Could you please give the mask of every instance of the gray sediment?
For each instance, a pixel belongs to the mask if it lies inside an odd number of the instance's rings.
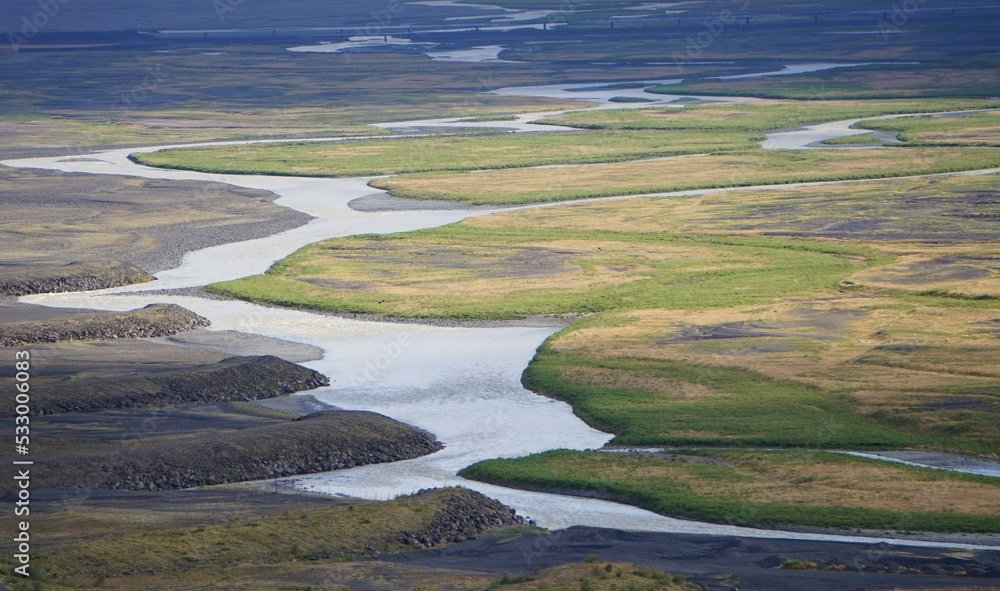
[[[126,312],[95,313],[88,315],[80,314],[59,320],[15,323],[0,326],[0,346],[6,347],[37,343],[50,343],[64,341],[85,341],[168,336],[195,328],[209,326],[209,320],[175,304],[151,304],[143,308]]]
[[[443,446],[430,434],[378,414],[364,411],[323,411],[290,421],[224,433],[209,432],[173,440],[146,440],[119,447],[112,451],[104,449],[39,455],[35,460],[47,467],[37,484],[43,488],[125,489],[154,491],[266,479],[328,471],[413,458],[440,450]]]
[[[397,197],[382,193],[378,193],[354,199],[347,205],[354,210],[364,212],[438,210],[479,210],[498,209],[497,206],[487,205],[475,205],[453,201],[437,200],[410,199]]]
[[[38,384],[33,388],[32,409],[36,415],[45,415],[94,410],[156,407],[252,400],[270,398],[329,385],[329,379],[318,372],[273,356],[234,357],[208,365],[130,376],[121,376],[115,379],[100,378],[83,378]],[[0,416],[12,416],[12,409],[0,409]]]
[[[300,363],[322,359],[324,354],[321,348],[315,346],[256,334],[230,330],[195,329],[167,337],[156,339],[155,342],[181,347],[195,348],[231,356],[249,356],[272,355],[296,363]]]
[[[79,261],[68,265],[36,267],[17,267],[0,270],[0,296],[20,296],[32,294],[89,291],[146,282],[154,279],[145,270],[133,264],[119,261],[98,261]]]

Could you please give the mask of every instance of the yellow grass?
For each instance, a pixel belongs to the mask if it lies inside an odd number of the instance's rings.
[[[981,483],[934,479],[877,463],[810,463],[806,461],[789,461],[780,454],[724,455],[725,463],[753,477],[725,482],[723,495],[718,483],[696,477],[687,479],[668,467],[649,466],[650,477],[670,476],[688,484],[697,494],[709,497],[740,498],[748,501],[869,508],[896,511],[903,507],[913,511],[951,511],[970,514],[995,515],[1000,509],[1000,487],[985,485]]]
[[[890,298],[854,294],[818,299],[792,298],[777,301],[768,306],[698,311],[672,310],[642,310],[616,314],[611,321],[586,325],[564,333],[551,344],[557,350],[591,357],[674,361],[749,369],[782,379],[793,379],[831,388],[865,385],[872,389],[905,387],[909,384],[886,383],[882,374],[866,379],[856,373],[855,361],[883,345],[904,345],[936,347],[933,357],[912,363],[914,372],[939,374],[910,376],[927,388],[934,389],[934,378],[949,383],[969,377],[972,383],[983,382],[978,377],[1000,376],[983,355],[1000,355],[1000,346],[988,322],[1000,316],[995,310],[960,309],[901,304]],[[703,331],[721,325],[768,335],[737,338],[686,338],[693,330],[703,326]],[[788,350],[773,350],[759,345],[771,343],[786,344]],[[892,374],[908,374],[906,368],[892,367]],[[970,357],[968,350],[993,351]],[[809,322],[812,315],[820,322]],[[875,370],[865,365],[864,371]]]
[[[551,289],[574,292],[646,279],[656,270],[654,265],[671,260],[693,273],[749,264],[741,255],[726,256],[711,248],[663,243],[636,243],[605,240],[555,240],[532,242],[523,245],[485,244],[479,245],[443,244],[422,240],[395,241],[391,243],[348,238],[319,245],[286,261],[282,278],[302,282],[310,293],[331,297],[354,297],[360,291],[399,298],[391,303],[394,308],[403,311],[416,311],[426,304],[425,298],[443,297],[484,298],[502,297],[516,292]]]
[[[882,245],[880,249],[898,256],[894,263],[873,269],[861,270],[850,278],[856,285],[907,291],[918,291],[935,290],[964,294],[970,296],[1000,296],[1000,243],[978,243],[949,246],[937,245],[892,244]]]
[[[989,217],[975,218],[1000,213],[996,201],[969,200],[969,196],[993,194],[1000,185],[997,174],[980,176],[884,180],[844,185],[785,187],[773,190],[720,191],[691,197],[651,198],[636,198],[625,201],[581,203],[474,218],[464,223],[479,227],[501,227],[514,223],[543,228],[569,228],[583,230],[612,230],[617,231],[757,235],[763,231],[781,233],[799,233],[808,228],[823,230],[833,224],[856,218],[873,217],[888,218],[890,227],[912,228],[918,239],[945,223],[958,230],[989,231],[988,240],[997,241],[996,224]],[[864,239],[880,235],[844,233],[844,238]],[[914,211],[925,211],[927,219],[912,220]]]
[[[605,316],[605,322],[590,323],[563,333],[550,343],[553,350],[596,359],[633,359],[736,368],[819,387],[830,392],[851,392],[859,413],[904,416],[918,429],[988,436],[992,428],[984,413],[996,406],[994,393],[1000,373],[1000,327],[996,327],[997,310],[905,304],[893,298],[846,294],[822,298],[787,298],[765,306],[697,311],[669,310],[641,310]],[[670,398],[703,398],[714,393],[703,386],[623,370],[573,368],[562,375],[571,382],[639,390]],[[719,326],[752,332],[741,338],[690,338],[691,333],[707,334]],[[979,411],[978,422],[972,423],[962,409]],[[956,411],[935,410],[957,404]]]
[[[879,148],[870,150],[851,150],[804,152],[754,151],[742,154],[697,155],[644,161],[576,166],[490,170],[467,173],[428,173],[407,175],[374,181],[374,185],[401,196],[434,199],[446,199],[479,203],[514,203],[664,192],[686,189],[784,183],[806,180],[834,180],[912,175],[928,171],[987,168],[998,164],[994,151],[972,152],[973,148]],[[973,155],[981,160],[970,160]]]
[[[989,128],[967,129],[959,131],[916,134],[919,140],[949,143],[990,144],[1000,144],[1000,128]]]

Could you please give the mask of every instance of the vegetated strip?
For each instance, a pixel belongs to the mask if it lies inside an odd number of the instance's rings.
[[[939,117],[905,117],[889,120],[861,121],[857,128],[885,132],[896,133],[899,140],[913,146],[1000,146],[1000,110],[994,109],[976,113],[972,113],[958,117],[945,116]]]
[[[864,471],[866,464],[844,460],[829,452],[755,452],[776,455],[778,472],[758,474],[731,464],[735,456],[750,452],[715,453],[704,463],[594,452],[557,450],[511,460],[485,460],[463,469],[460,476],[494,484],[532,490],[599,497],[642,507],[664,515],[720,523],[749,526],[801,526],[913,531],[989,533],[1000,532],[1000,517],[988,513],[965,513],[942,504],[942,510],[907,510],[905,503],[892,505],[892,509],[867,507],[850,487],[841,482],[836,493],[842,497],[840,503],[824,499],[790,502],[781,500],[783,490],[771,479],[783,479],[827,469]],[[909,470],[898,470],[893,466],[868,464],[870,471],[891,472],[915,490],[924,482],[941,481],[964,487],[968,494],[1000,495],[1000,482],[990,478],[903,466]],[[754,486],[762,489],[755,501],[744,497]]]
[[[681,236],[662,233],[603,232],[520,228],[486,229],[455,223],[441,228],[386,236],[364,236],[331,240],[310,245],[274,265],[266,274],[210,285],[210,291],[251,301],[336,312],[376,314],[429,318],[510,319],[542,314],[575,314],[647,307],[694,309],[763,301],[793,293],[829,289],[857,268],[848,258],[872,262],[880,257],[868,248],[809,240],[714,236]],[[571,268],[626,264],[636,269],[633,281],[599,283],[568,290],[559,274],[530,287],[466,277],[467,286],[481,292],[455,294],[447,281],[420,280],[419,251],[478,253],[460,264],[460,272],[496,270],[498,252],[532,249],[530,256],[543,256],[548,248],[559,250],[559,241],[575,241],[582,252],[568,261]],[[351,277],[368,285],[364,290],[326,288],[309,274],[332,263],[339,270],[351,262],[354,255],[361,261],[351,268]],[[599,247],[616,245],[627,254],[608,254]],[[704,257],[684,257],[692,247],[704,251]],[[393,265],[389,256],[403,252],[403,264]],[[655,254],[636,254],[635,246]],[[497,290],[504,290],[504,298],[496,298]],[[472,244],[484,245],[474,251]]]
[[[576,132],[525,135],[519,134],[459,135],[358,140],[327,143],[283,143],[172,149],[130,155],[133,161],[149,166],[225,174],[263,174],[283,176],[337,177],[358,177],[433,171],[454,171],[627,161],[641,159],[752,148],[763,137],[742,131],[724,130],[690,132],[685,130],[607,131],[600,133],[583,130]]]
[[[857,413],[846,394],[827,392],[799,382],[777,379],[742,369],[718,367],[674,362],[593,358],[557,352],[545,343],[521,378],[528,389],[572,404],[575,413],[593,427],[615,433],[614,444],[625,445],[806,447],[877,449],[892,449],[927,442],[927,438]],[[571,378],[574,368],[601,369],[639,376],[667,379],[704,388],[707,392],[700,396],[669,395],[632,388],[590,384]]]
[[[824,145],[855,145],[878,144],[882,142],[879,139],[870,134],[857,134],[859,135],[842,136],[825,140],[821,142]]]
[[[336,560],[410,550],[472,539],[491,529],[520,525],[524,522],[511,508],[473,491],[457,488],[426,490],[380,503],[357,501],[300,502],[282,495],[291,511],[277,512],[259,500],[259,494],[237,491],[216,490],[209,500],[201,500],[195,491],[142,496],[151,507],[142,513],[154,518],[152,526],[134,521],[134,511],[107,511],[108,501],[97,496],[95,504],[104,508],[103,519],[95,521],[86,497],[68,512],[55,514],[72,534],[55,538],[48,552],[37,560],[40,566],[63,580],[91,580],[132,575],[156,577],[158,583],[191,570],[196,581],[204,581],[204,569],[218,570],[220,565],[271,565],[282,577],[281,562],[306,561],[306,568],[315,569],[315,561]],[[204,515],[219,515],[218,519],[201,517],[195,528],[177,506],[187,504]],[[262,576],[257,568],[246,576],[246,588],[259,587]],[[240,577],[239,567],[231,576]],[[280,579],[286,586],[289,578]]]
[[[883,116],[959,111],[995,108],[1000,106],[1000,101],[976,99],[908,99],[883,101],[829,100],[787,101],[758,101],[742,103],[710,103],[677,108],[632,109],[573,111],[545,118],[537,123],[569,126],[586,129],[627,130],[660,130],[719,131],[723,130],[762,133],[778,129],[788,129],[800,126],[835,121]]]
[[[865,150],[795,151],[762,150],[627,163],[586,165],[578,167],[495,170],[471,173],[422,173],[373,180],[370,185],[387,190],[396,197],[454,201],[482,205],[511,205],[630,195],[640,195],[692,190],[766,185],[877,179],[988,169],[1000,167],[1000,150],[985,148],[881,148]]]
[[[958,69],[946,67],[929,67],[925,64],[906,66],[895,64],[889,66],[875,65],[786,76],[771,76],[738,80],[724,80],[714,79],[690,80],[676,84],[648,87],[646,92],[698,96],[735,96],[812,101],[820,94],[825,97],[849,100],[904,100],[918,98],[922,100],[960,100],[978,96],[985,102],[996,95],[997,77],[995,69],[985,64],[964,64]]]

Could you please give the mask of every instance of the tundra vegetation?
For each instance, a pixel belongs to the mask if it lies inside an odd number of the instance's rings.
[[[523,381],[543,394],[567,400],[586,422],[613,433],[617,444],[672,447],[655,456],[563,451],[477,464],[466,475],[513,486],[605,496],[673,515],[751,525],[870,527],[907,530],[997,532],[997,485],[986,479],[883,464],[830,453],[830,448],[940,450],[996,458],[999,327],[997,176],[871,180],[875,178],[996,167],[996,113],[870,121],[856,128],[898,135],[902,145],[863,152],[766,153],[755,145],[763,132],[838,119],[996,107],[1000,77],[994,0],[969,0],[950,14],[927,4],[915,12],[895,7],[879,21],[862,0],[841,3],[836,22],[826,24],[828,3],[754,0],[744,23],[722,14],[740,3],[718,0],[688,5],[683,20],[664,13],[653,26],[606,25],[635,2],[579,2],[555,15],[569,24],[550,30],[416,35],[417,39],[463,49],[487,41],[504,46],[501,63],[434,62],[418,51],[329,54],[288,53],[285,40],[209,39],[165,40],[145,35],[48,33],[0,62],[0,79],[14,82],[0,96],[0,153],[4,158],[58,152],[78,157],[97,148],[224,139],[350,137],[346,142],[145,154],[160,165],[222,171],[318,175],[401,174],[376,183],[400,196],[506,204],[814,180],[866,180],[852,184],[718,192],[670,198],[586,203],[493,215],[421,233],[343,238],[305,247],[261,276],[213,286],[213,291],[253,300],[339,312],[464,319],[559,314],[575,321],[540,348]],[[228,484],[192,491],[56,493],[32,516],[33,578],[13,577],[9,558],[0,567],[14,589],[300,589],[379,585],[395,589],[689,589],[690,583],[650,568],[590,561],[521,576],[433,570],[351,559],[441,543],[437,517],[454,513],[468,492],[441,490],[384,502],[263,494],[259,487]],[[91,259],[126,260],[154,273],[180,261],[179,232],[193,249],[250,234],[259,237],[306,221],[271,205],[263,192],[189,183],[5,170],[0,174],[6,266],[45,267],[46,278],[84,252]],[[581,108],[580,101],[485,94],[496,87],[603,79],[619,89],[654,86],[679,108],[568,113],[542,122],[578,127],[580,131],[548,136],[485,135],[411,139],[385,137],[372,123],[443,117],[502,122],[519,113]],[[241,442],[230,435],[248,426],[286,428],[292,416],[233,401],[200,409],[128,409],[121,417],[156,417],[167,430],[132,450],[138,462],[160,443]],[[61,415],[41,420],[51,452],[93,450],[122,443],[123,422],[113,410],[92,423]],[[164,360],[147,341],[63,343],[43,349],[84,367],[72,351],[95,347],[136,368]],[[790,76],[719,78],[782,68],[790,59],[867,64]],[[707,94],[771,98],[746,104],[700,104]],[[472,0],[504,7],[550,9],[546,0]],[[226,16],[235,24],[271,8],[246,4]],[[145,2],[144,18],[178,12],[172,4]],[[814,568],[812,561],[785,560],[783,569]],[[368,15],[369,5],[359,1],[352,14]],[[59,28],[71,28],[74,15],[64,13]],[[6,302],[10,315],[34,314]]]
[[[988,479],[879,465],[819,451],[827,449],[929,449],[992,457],[999,445],[995,424],[998,357],[997,208],[996,174],[929,177],[580,203],[477,217],[441,228],[401,234],[333,239],[305,247],[262,275],[210,286],[214,292],[258,301],[338,312],[414,317],[501,319],[550,314],[579,318],[541,347],[522,380],[532,390],[569,402],[585,422],[615,435],[614,445],[690,448],[691,461],[590,452],[553,452],[530,458],[482,462],[463,474],[490,482],[547,490],[595,492],[671,515],[730,523],[946,531],[997,532],[999,524],[978,517],[971,503],[944,495],[927,495],[928,505],[902,500],[899,491],[962,490],[996,508],[1000,487]],[[920,169],[917,147],[871,151],[756,152],[570,168],[507,169],[477,173],[473,191],[482,192],[491,174],[535,174],[565,191],[553,178],[571,169],[577,183],[599,167],[673,166],[688,183],[697,170],[717,185],[724,167],[701,164],[711,159],[776,158],[831,175],[837,159],[850,174],[897,159],[911,171]],[[986,168],[992,148],[926,147],[922,156],[953,149],[959,168]],[[605,124],[684,116],[652,111],[579,113]],[[699,108],[759,114],[766,106],[712,106]],[[980,130],[964,117],[933,119]],[[829,496],[804,492],[815,479],[827,491]],[[384,183],[409,182],[419,175],[385,178]],[[866,494],[853,494],[850,482],[863,482]],[[770,452],[724,451],[733,448],[769,448]],[[774,182],[752,165],[761,182]]]

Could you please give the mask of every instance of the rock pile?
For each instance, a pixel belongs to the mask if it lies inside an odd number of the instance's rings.
[[[443,508],[436,512],[427,528],[420,532],[400,532],[397,542],[416,547],[429,547],[444,543],[455,543],[473,539],[480,533],[494,528],[524,524],[525,520],[516,514],[514,509],[496,500],[475,491],[461,488],[443,489],[449,493]],[[417,495],[433,493],[436,489],[419,491]]]

